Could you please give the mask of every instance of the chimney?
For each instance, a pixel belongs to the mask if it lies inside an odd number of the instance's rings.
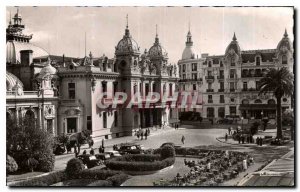
[[[21,65],[25,65],[28,66],[33,62],[33,58],[32,55],[33,51],[31,50],[22,50],[20,51]]]

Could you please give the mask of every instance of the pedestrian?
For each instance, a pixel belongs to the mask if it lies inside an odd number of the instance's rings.
[[[263,138],[261,136],[260,141],[260,146],[262,146],[263,142]]]
[[[148,137],[147,131],[146,129],[144,136],[145,136],[145,140],[147,140],[147,135]]]
[[[137,135],[138,141],[140,137],[140,132],[138,130]]]
[[[160,130],[162,127],[162,123],[160,121],[159,126]]]
[[[148,137],[150,134],[150,129],[148,127],[147,132]]]
[[[186,143],[185,142],[185,137],[183,135],[181,139],[182,144]]]
[[[245,138],[244,135],[241,136],[242,144],[246,143],[245,142]]]
[[[71,146],[69,142],[66,144],[67,154],[71,152]]]
[[[231,135],[231,127],[229,127],[228,130],[228,134]]]
[[[241,142],[241,137],[239,133],[237,137],[238,137],[238,141],[240,145]]]
[[[100,145],[99,149],[99,153],[103,153],[103,149],[101,145]]]
[[[90,151],[90,155],[95,155],[95,154],[93,147]]]
[[[85,155],[87,155],[85,154],[87,153],[85,149],[82,154]]]
[[[74,147],[75,158],[77,158],[78,154],[76,143]]]
[[[102,146],[104,149],[104,139],[102,139]]]
[[[141,140],[143,140],[143,131],[141,129]]]
[[[228,134],[226,132],[225,136],[225,140],[227,143],[228,138]]]
[[[259,145],[259,137],[256,137],[256,144]]]

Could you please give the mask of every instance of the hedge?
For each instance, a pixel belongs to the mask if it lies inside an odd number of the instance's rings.
[[[56,183],[64,181],[67,178],[64,171],[56,171],[58,172],[54,172],[47,174],[49,175],[40,176],[27,180],[21,181],[14,184],[9,185],[13,187],[16,186],[29,186],[27,187],[34,186],[49,186]]]
[[[13,187],[18,186],[49,186],[54,184],[72,179],[87,179],[94,180],[96,181],[91,183],[87,186],[119,186],[125,181],[128,179],[128,175],[125,174],[119,171],[106,170],[98,169],[90,170],[86,169],[81,171],[77,174],[73,176],[71,178],[66,175],[65,171],[52,172],[47,175],[42,176],[33,178],[32,179],[23,181],[17,182],[14,184],[9,185]],[[100,182],[102,180],[107,180],[106,181]]]
[[[124,155],[123,157],[117,158],[112,159],[105,162],[106,166],[107,167],[113,170],[117,170],[134,171],[156,171],[172,165],[175,163],[175,157],[171,157],[164,159],[160,161],[159,160],[155,161],[127,161],[125,160],[127,155]],[[152,154],[153,158],[157,158],[157,156]]]
[[[14,158],[8,155],[7,154],[6,163],[6,172],[8,173],[12,173],[18,170],[18,165],[14,159]]]
[[[84,166],[82,161],[81,160],[77,158],[72,158],[74,159],[69,160],[67,164],[67,166],[65,170],[65,172],[69,178],[73,178],[77,177],[78,174],[83,170],[84,170]]]

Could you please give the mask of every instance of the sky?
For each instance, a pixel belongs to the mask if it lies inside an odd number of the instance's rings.
[[[158,34],[161,45],[168,51],[169,62],[176,63],[180,59],[185,46],[186,36],[189,29],[189,22],[195,49],[197,53],[209,53],[209,55],[220,55],[224,54],[226,48],[232,39],[234,31],[242,50],[261,49],[275,49],[283,35],[286,28],[292,42],[293,40],[293,28],[294,24],[292,7],[45,7],[28,7],[19,7],[19,12],[22,16],[26,28],[24,34],[33,34],[33,38],[31,42],[43,48],[53,55],[62,55],[74,57],[83,57],[85,54],[85,32],[86,34],[86,43],[87,55],[91,51],[94,57],[98,57],[104,54],[110,58],[114,57],[115,47],[122,38],[124,34],[126,25],[126,16],[128,13],[128,23],[131,35],[137,42],[142,53],[146,48],[148,50],[154,43],[156,31],[156,24],[158,27]],[[16,13],[17,7],[6,7],[6,24],[8,25],[10,17]]]

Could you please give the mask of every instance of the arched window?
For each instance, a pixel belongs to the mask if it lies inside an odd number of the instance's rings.
[[[287,61],[287,57],[288,56],[284,55],[282,57],[282,64],[288,64]]]
[[[276,104],[275,100],[273,99],[269,99],[268,102],[268,104]]]
[[[256,59],[256,65],[259,66],[260,66],[260,57],[257,56]]]
[[[262,102],[260,99],[256,99],[254,102],[254,103],[259,104],[263,103]]]
[[[27,110],[25,114],[25,118],[28,119],[26,118],[30,119],[34,119],[35,118],[34,113],[32,110]]]

